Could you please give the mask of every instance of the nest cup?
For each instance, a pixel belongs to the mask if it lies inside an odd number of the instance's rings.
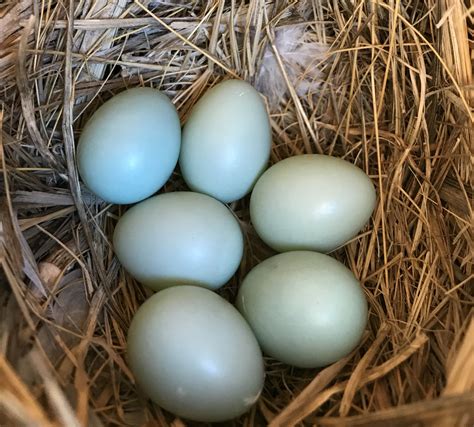
[[[112,252],[111,237],[115,224],[126,208],[107,204],[90,194],[78,181],[74,146],[87,119],[100,104],[125,88],[148,85],[162,90],[172,99],[184,123],[190,110],[206,90],[226,78],[243,78],[259,89],[267,102],[273,134],[271,162],[302,153],[322,153],[344,158],[366,171],[377,187],[378,203],[369,224],[352,241],[331,254],[350,268],[361,282],[370,305],[369,323],[361,345],[346,358],[321,370],[296,369],[266,358],[266,386],[253,410],[228,425],[256,426],[467,425],[474,424],[474,324],[472,320],[472,218],[471,155],[473,136],[472,32],[468,28],[473,12],[463,0],[430,2],[306,1],[295,2],[245,1],[130,1],[38,2],[23,0],[0,3],[1,158],[2,162],[0,328],[0,423],[4,425],[176,426],[194,425],[160,409],[141,394],[126,363],[126,333],[134,313],[150,293],[122,270]],[[237,274],[219,293],[232,302],[241,281],[250,268],[272,254],[255,233],[250,223],[247,197],[232,204],[246,237],[246,253]],[[161,191],[186,189],[178,169]]]

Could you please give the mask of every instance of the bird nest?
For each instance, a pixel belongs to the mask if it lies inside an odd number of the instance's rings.
[[[417,1],[307,0],[293,2],[258,0],[239,1],[169,0],[5,1],[0,2],[1,174],[0,389],[0,417],[4,425],[176,426],[189,425],[148,401],[137,388],[126,362],[126,333],[133,315],[150,293],[125,273],[114,257],[110,236],[125,207],[107,204],[91,194],[79,182],[75,161],[75,145],[83,125],[99,104],[127,87],[150,86],[161,89],[172,99],[184,124],[192,106],[208,88],[229,77],[247,80],[259,89],[267,103],[273,136],[271,162],[302,153],[323,153],[344,158],[368,172],[376,187],[379,200],[370,222],[353,240],[331,255],[346,264],[361,281],[370,305],[369,323],[361,345],[348,357],[322,370],[296,369],[266,357],[266,386],[253,410],[228,425],[244,426],[341,425],[471,425],[474,421],[474,324],[472,320],[472,225],[471,151],[473,139],[472,10],[464,0]],[[257,236],[249,222],[248,197],[230,205],[240,221],[247,241],[245,257],[235,277],[219,293],[231,301],[248,269],[272,254]],[[162,191],[185,189],[178,169]]]

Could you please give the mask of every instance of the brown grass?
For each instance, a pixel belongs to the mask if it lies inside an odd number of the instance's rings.
[[[473,287],[472,164],[474,86],[472,76],[473,8],[461,0],[300,1],[291,3],[261,0],[204,1],[95,0],[87,1],[0,1],[0,85],[2,97],[0,151],[2,170],[0,320],[0,425],[120,425],[175,426],[188,425],[148,402],[137,390],[125,360],[125,336],[131,317],[149,293],[123,272],[113,254],[109,236],[124,208],[103,204],[80,185],[74,162],[75,142],[86,119],[100,103],[125,87],[151,85],[165,91],[173,100],[184,122],[192,106],[207,88],[232,75],[254,82],[269,42],[280,65],[284,64],[274,42],[275,31],[283,26],[304,25],[306,38],[330,47],[326,55],[311,65],[320,69],[321,83],[317,92],[299,95],[287,73],[282,74],[289,89],[277,105],[269,103],[274,142],[272,162],[298,153],[321,152],[342,157],[365,169],[375,182],[380,200],[368,227],[333,255],[348,265],[361,280],[370,302],[370,322],[362,345],[350,356],[320,371],[295,369],[268,359],[265,391],[254,409],[233,424],[245,426],[338,425],[419,425],[466,426],[474,424],[474,324],[472,320]],[[242,268],[221,294],[232,300],[246,271],[272,253],[261,243],[249,223],[247,198],[232,205],[246,233],[248,245]],[[178,171],[164,190],[185,188]]]

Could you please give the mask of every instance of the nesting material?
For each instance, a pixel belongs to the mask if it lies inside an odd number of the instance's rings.
[[[88,117],[113,94],[135,86],[153,86],[165,92],[174,102],[183,124],[202,93],[227,78],[242,78],[259,88],[269,109],[273,141],[271,163],[301,153],[322,153],[340,157],[360,167],[370,176],[378,194],[375,211],[368,225],[352,241],[331,254],[351,269],[362,285],[369,304],[369,322],[360,346],[345,358],[321,370],[293,368],[266,358],[266,385],[255,407],[234,423],[241,426],[344,425],[473,425],[474,379],[472,304],[473,251],[471,163],[473,128],[472,32],[468,31],[473,12],[463,0],[417,1],[310,1],[290,2],[256,1],[151,1],[145,0],[37,2],[0,2],[1,159],[0,334],[0,418],[6,425],[146,425],[150,426],[189,425],[147,401],[137,388],[126,362],[126,333],[134,314],[150,293],[121,269],[110,244],[114,228],[126,208],[107,204],[90,194],[79,181],[75,161],[75,144]],[[274,253],[259,240],[249,221],[249,197],[231,204],[245,234],[246,252],[237,274],[219,293],[232,302],[247,271]],[[186,189],[178,169],[162,191]]]
[[[306,25],[287,25],[275,30],[274,37],[270,37],[257,73],[256,86],[262,93],[266,95],[273,110],[278,109],[282,99],[287,98],[293,88],[297,96],[301,98],[317,96],[323,77],[319,67],[328,56],[328,47],[323,42],[307,41],[305,32]]]

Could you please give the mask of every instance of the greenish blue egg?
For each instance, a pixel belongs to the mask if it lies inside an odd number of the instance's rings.
[[[179,163],[185,181],[192,190],[210,195],[226,203],[234,201],[241,198],[250,192],[257,179],[266,167],[269,159],[271,146],[271,132],[269,120],[265,106],[258,92],[249,84],[240,80],[227,80],[208,90],[193,108],[183,130],[182,146]]]
[[[183,286],[166,289],[152,296],[139,308],[129,328],[127,346],[129,363],[139,385],[150,398],[163,408],[181,417],[196,421],[211,422],[225,421],[239,416],[248,410],[257,400],[262,390],[264,379],[264,364],[259,346],[249,326],[233,306],[213,292],[195,286]]]
[[[342,264],[327,255],[308,251],[296,251],[279,254],[264,261],[251,270],[240,287],[237,299],[237,307],[251,326],[264,352],[282,362],[299,367],[310,368],[326,366],[349,354],[359,343],[366,327],[368,307],[364,293],[353,273]]]
[[[295,250],[313,250],[321,252],[329,252],[344,244],[356,235],[369,219],[375,207],[376,195],[374,187],[369,177],[360,169],[348,162],[338,158],[324,155],[309,154],[291,157],[283,160],[270,167],[259,179],[251,195],[250,208],[251,221],[259,236],[271,247],[280,252]]]
[[[204,194],[189,192],[171,192],[152,197],[132,207],[121,217],[114,232],[113,240],[115,253],[125,269],[139,281],[154,290],[159,290],[170,286],[188,284],[196,284],[212,289],[216,289],[225,284],[237,270],[243,256],[243,236],[238,222],[230,210],[220,202]]]
[[[173,172],[179,156],[181,133],[179,118],[175,108],[166,95],[152,88],[134,88],[120,93],[106,102],[94,113],[85,126],[79,140],[77,152],[77,162],[80,175],[86,186],[94,193],[107,202],[119,204],[131,204],[149,197],[162,187]]]

